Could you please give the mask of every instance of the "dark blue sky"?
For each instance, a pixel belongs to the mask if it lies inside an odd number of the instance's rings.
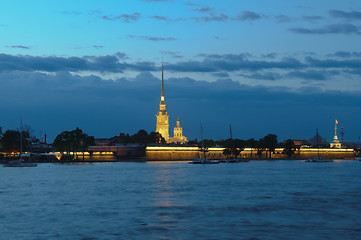
[[[287,138],[307,139],[313,136],[317,127],[323,137],[332,140],[335,118],[344,126],[346,141],[356,141],[361,134],[361,82],[361,51],[359,47],[361,28],[361,4],[354,1],[302,1],[302,5],[297,1],[268,1],[264,0],[248,1],[170,1],[140,0],[136,1],[64,1],[60,3],[20,1],[4,1],[0,13],[0,81],[1,87],[0,124],[5,130],[18,127],[20,118],[33,129],[38,137],[43,130],[52,140],[59,132],[79,127],[94,137],[111,137],[123,131],[132,134],[141,129],[154,131],[160,96],[161,61],[163,56],[165,64],[165,96],[172,129],[179,115],[186,136],[192,139],[200,136],[199,123],[203,123],[206,137],[215,139],[228,138],[230,122],[235,138],[259,138],[269,133],[278,134],[280,141]]]

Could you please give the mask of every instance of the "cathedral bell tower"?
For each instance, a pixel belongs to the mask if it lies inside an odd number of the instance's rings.
[[[157,115],[156,114],[157,119],[156,128],[156,132],[160,133],[165,140],[168,141],[169,139],[169,116],[167,112],[166,111],[166,107],[164,97],[164,87],[163,68],[163,60],[162,63],[162,76],[161,95],[160,108]]]

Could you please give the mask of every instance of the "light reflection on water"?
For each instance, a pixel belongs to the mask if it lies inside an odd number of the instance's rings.
[[[0,168],[0,239],[323,239],[357,239],[361,233],[361,208],[359,202],[361,198],[361,180],[360,176],[361,162],[355,161],[341,161],[333,163],[306,163],[299,161],[255,161],[247,163],[211,165],[191,165],[181,162],[137,163],[98,163],[82,165],[41,164],[36,168]]]

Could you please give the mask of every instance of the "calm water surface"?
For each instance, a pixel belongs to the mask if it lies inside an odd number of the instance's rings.
[[[307,163],[300,161],[253,161],[248,163],[209,165],[191,165],[184,162],[140,163],[102,163],[77,165],[63,164],[41,164],[36,168],[0,168],[0,239],[361,239],[361,161],[340,161],[332,163]]]

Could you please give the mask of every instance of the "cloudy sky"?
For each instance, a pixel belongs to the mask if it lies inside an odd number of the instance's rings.
[[[260,138],[269,133],[277,134],[280,139],[308,139],[314,135],[317,127],[323,137],[332,140],[335,119],[344,127],[345,141],[358,141],[361,131],[361,1],[319,0],[288,1],[280,0],[235,0],[193,1],[171,0],[107,0],[103,1],[81,0],[74,1],[24,0],[2,0],[0,11],[0,124],[4,130],[18,128],[20,118],[33,129],[33,134],[39,136],[41,130],[52,140],[61,132],[79,127],[89,134],[98,137],[111,137],[123,132],[133,134],[138,130],[154,131],[160,96],[161,63],[163,58],[165,73],[165,97],[171,124],[171,133],[178,115],[186,136],[191,139],[200,138],[200,122],[204,127],[206,138],[222,139],[229,138],[229,124],[232,124],[233,136],[241,139]]]

